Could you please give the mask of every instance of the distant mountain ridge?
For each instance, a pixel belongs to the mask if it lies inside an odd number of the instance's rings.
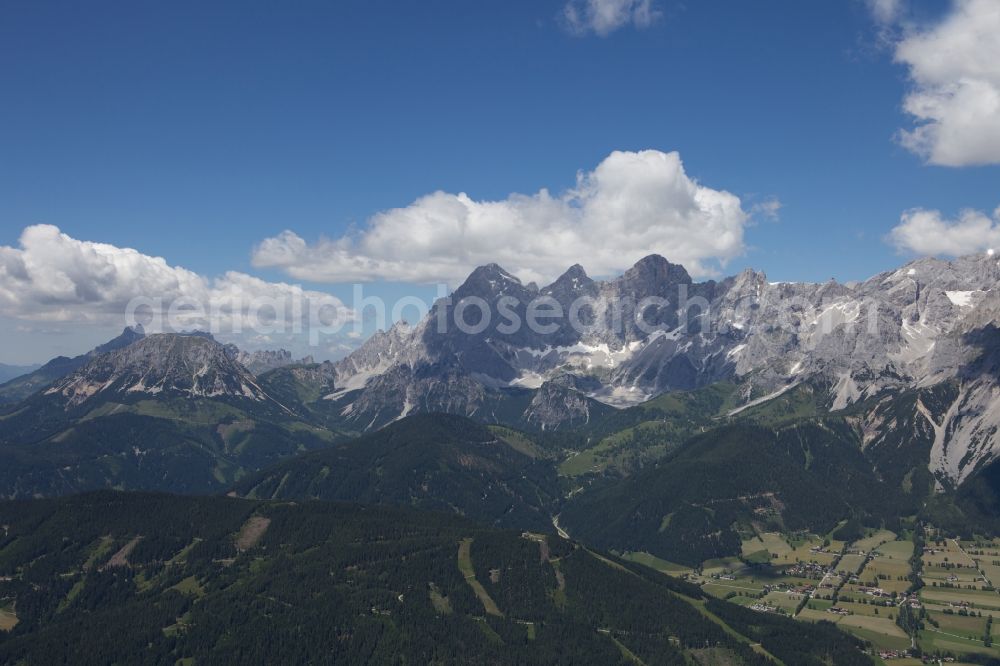
[[[480,267],[446,300],[439,300],[423,320],[376,333],[353,353],[338,362],[296,362],[287,351],[245,353],[206,334],[151,335],[132,329],[80,358],[58,360],[2,388],[26,391],[34,382],[43,388],[1,424],[0,437],[18,446],[113,425],[124,412],[158,418],[175,412],[179,401],[192,400],[213,414],[205,422],[219,428],[214,446],[230,447],[240,417],[222,414],[231,407],[255,424],[282,422],[278,450],[284,452],[296,427],[330,442],[342,434],[372,431],[411,415],[437,412],[568,437],[557,445],[583,456],[567,465],[569,476],[598,472],[627,473],[655,460],[697,433],[683,423],[687,397],[669,404],[641,399],[725,386],[708,401],[691,398],[702,431],[740,412],[809,391],[812,414],[850,415],[851,423],[863,433],[860,443],[884,460],[905,459],[908,471],[923,464],[939,489],[956,488],[1000,458],[1000,392],[997,379],[1000,374],[1000,263],[988,254],[953,260],[920,259],[861,283],[773,283],[751,270],[719,281],[694,282],[684,268],[655,255],[644,258],[618,278],[597,282],[577,264],[548,286],[526,285],[496,264]],[[510,320],[526,321],[538,298],[575,314],[585,326],[573,325],[572,318],[552,318],[549,330],[504,326]],[[502,317],[475,322],[475,307],[465,329],[439,325],[464,299],[477,299]],[[243,473],[260,468],[235,461]],[[220,485],[231,478],[228,472],[218,472]]]
[[[254,375],[259,375],[268,371],[292,365],[310,365],[314,363],[313,356],[307,356],[301,359],[294,359],[291,352],[283,349],[273,350],[258,350],[250,352],[240,349],[235,345],[229,344],[227,348],[236,360]]]
[[[56,380],[78,369],[94,358],[102,354],[125,347],[143,338],[145,334],[141,323],[131,327],[126,327],[120,335],[84,354],[72,358],[61,356],[53,359],[33,371],[0,384],[0,403],[13,403],[22,400]]]
[[[0,383],[4,383],[16,378],[27,374],[33,372],[41,367],[41,364],[23,365],[13,365],[0,363]]]

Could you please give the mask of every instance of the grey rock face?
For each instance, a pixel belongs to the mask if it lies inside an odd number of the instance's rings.
[[[296,362],[292,357],[291,352],[282,349],[280,350],[265,350],[249,352],[241,350],[236,354],[236,360],[255,375],[278,368],[294,364]]]
[[[224,346],[207,337],[170,334],[159,334],[146,337],[126,347],[97,356],[77,371],[53,384],[45,393],[62,397],[68,409],[93,399],[132,395],[241,398],[259,402],[271,401],[251,374],[228,354]]]
[[[564,375],[546,382],[536,390],[528,407],[523,413],[523,419],[525,423],[543,430],[555,429],[565,425],[571,426],[585,424],[601,415],[603,405],[589,397],[577,389],[571,375]]]
[[[757,400],[805,379],[821,379],[833,410],[885,391],[957,380],[978,396],[977,409],[992,413],[997,409],[972,385],[995,387],[995,376],[970,378],[962,374],[983,352],[967,336],[997,321],[1000,310],[1000,265],[995,257],[984,254],[954,260],[920,259],[860,283],[770,283],[764,274],[750,270],[720,281],[694,282],[683,268],[655,255],[645,258],[616,279],[595,282],[577,264],[549,286],[525,285],[497,265],[481,266],[447,300],[438,301],[425,321],[379,333],[337,365],[337,396],[354,395],[346,409],[369,415],[377,409],[400,414],[433,406],[469,414],[485,407],[503,388],[518,387],[538,390],[541,397],[521,414],[524,421],[554,426],[560,412],[568,422],[581,417],[583,405],[548,412],[556,378],[571,376],[582,382],[571,390],[615,406],[633,404],[670,390],[696,388],[727,378],[743,383],[745,400]],[[949,477],[960,478],[994,454],[981,435],[969,435],[979,443],[963,464],[939,463]],[[532,330],[525,322],[531,301],[561,312],[544,331]],[[465,299],[485,304],[493,316],[484,325],[474,307],[465,308],[464,321],[474,329],[470,332],[453,325],[455,309]],[[989,418],[969,428],[988,428]]]

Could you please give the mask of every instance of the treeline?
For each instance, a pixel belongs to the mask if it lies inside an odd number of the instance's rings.
[[[834,663],[839,666],[870,665],[872,660],[863,652],[861,641],[846,635],[829,622],[808,623],[800,622],[772,614],[760,613],[712,598],[707,601],[707,608],[731,627],[747,637],[757,641],[771,654],[785,663],[800,666],[823,666]]]

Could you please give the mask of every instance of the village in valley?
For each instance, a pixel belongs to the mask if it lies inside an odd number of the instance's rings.
[[[900,534],[887,530],[867,529],[862,537],[849,542],[826,536],[755,531],[744,538],[741,556],[711,560],[694,569],[666,562],[644,553],[625,553],[626,557],[700,585],[708,593],[759,612],[783,614],[807,622],[829,621],[867,643],[875,660],[898,666],[926,663],[983,663],[983,657],[1000,658],[1000,650],[993,644],[1000,636],[1000,628],[993,617],[1000,619],[1000,596],[993,583],[1000,580],[1000,539],[963,539],[925,524]]]

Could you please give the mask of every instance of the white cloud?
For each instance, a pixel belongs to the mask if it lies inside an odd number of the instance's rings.
[[[902,13],[904,6],[903,0],[867,0],[867,3],[876,21],[880,24],[889,24],[894,22],[899,18]]]
[[[940,255],[961,256],[1000,247],[1000,208],[996,208],[991,217],[982,211],[968,210],[962,211],[956,220],[946,220],[939,211],[919,209],[908,211],[901,216],[901,221],[889,234],[888,241],[899,250],[920,255]]]
[[[954,8],[940,22],[927,28],[910,31],[896,46],[895,59],[908,67],[913,86],[903,102],[904,110],[915,118],[916,124],[912,130],[900,130],[899,137],[901,144],[931,164],[949,166],[964,166],[1000,163],[1000,24],[1000,3],[996,0],[955,0]]]
[[[776,197],[769,197],[761,201],[753,204],[750,209],[753,216],[757,218],[763,218],[770,221],[777,221],[780,217],[780,212],[783,207],[783,203]]]
[[[163,305],[144,311],[162,313],[172,305],[187,304],[179,310],[178,320],[188,327],[211,328],[230,332],[260,323],[273,325],[276,316],[283,317],[290,331],[294,321],[305,327],[309,311],[321,313],[320,323],[330,323],[335,313],[345,320],[351,317],[339,300],[328,294],[305,290],[296,285],[269,282],[238,272],[228,272],[216,279],[209,279],[184,268],[170,265],[162,258],[145,255],[133,249],[74,239],[49,224],[25,227],[20,237],[19,247],[0,246],[0,315],[23,320],[58,322],[89,322],[101,324],[123,321],[130,303],[137,299]]]
[[[570,0],[563,9],[563,16],[566,26],[573,34],[584,35],[592,32],[602,37],[630,24],[639,29],[650,27],[660,16],[660,12],[654,8],[652,0]]]
[[[695,277],[714,274],[718,265],[744,252],[743,231],[749,217],[734,194],[705,187],[687,176],[678,153],[649,150],[640,152],[613,152],[591,172],[578,174],[576,187],[556,197],[544,189],[533,195],[513,194],[500,201],[476,201],[465,194],[434,192],[403,208],[389,210],[373,216],[361,232],[309,244],[291,230],[265,240],[255,250],[253,261],[257,267],[278,267],[297,279],[321,282],[340,282],[374,280],[459,283],[476,266],[496,261],[522,279],[546,283],[574,263],[581,263],[594,275],[606,275],[621,271],[645,255],[656,252],[676,263],[682,263]]]

